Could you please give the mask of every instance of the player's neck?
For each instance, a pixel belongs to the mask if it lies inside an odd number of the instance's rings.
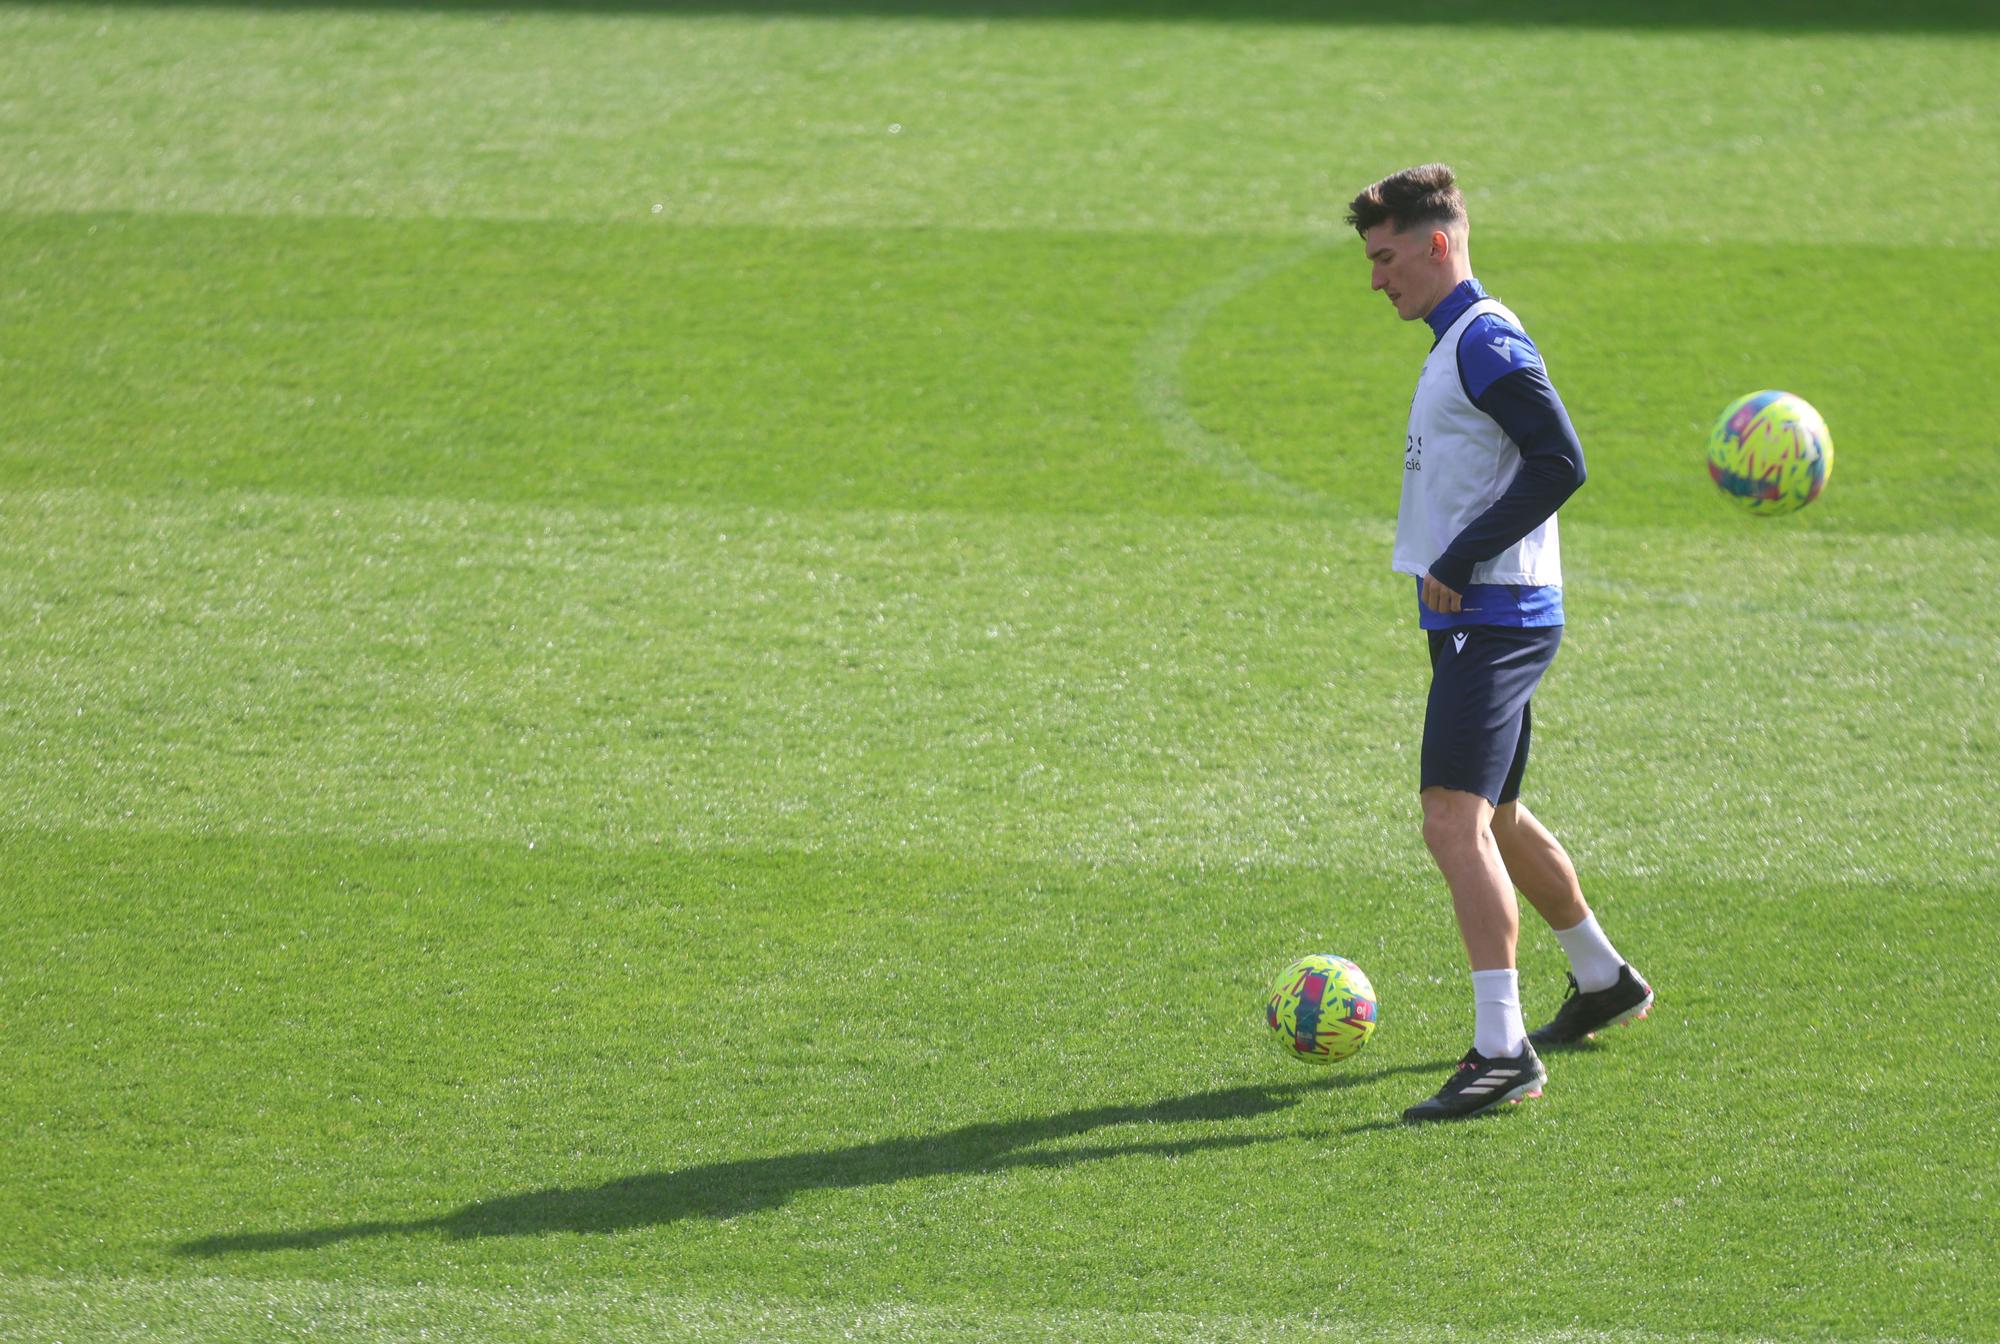
[[[1462,284],[1474,278],[1468,264],[1454,267],[1445,275],[1443,285],[1423,315],[1427,319],[1439,309]]]

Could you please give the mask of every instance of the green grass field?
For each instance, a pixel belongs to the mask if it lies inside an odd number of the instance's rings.
[[[1982,4],[1600,5],[990,4],[384,4],[0,4],[0,1329],[9,1340],[1555,1341],[2000,1339],[2000,882],[1999,459],[1991,317],[2000,271],[2000,24]],[[1592,480],[1563,513],[1570,629],[1538,710],[1528,799],[1568,842],[1604,924],[1660,991],[1652,1019],[1552,1061],[1547,1095],[1492,1119],[1419,1131],[1396,1123],[1468,1044],[1470,985],[1413,797],[1427,668],[1407,581],[1387,573],[1407,401],[1429,332],[1397,323],[1338,217],[1358,186],[1434,157],[1467,182],[1477,270],[1533,331],[1587,446]],[[1806,394],[1830,420],[1839,454],[1827,496],[1791,519],[1742,517],[1706,482],[1701,438],[1724,403],[1766,385]],[[1364,1055],[1324,1073],[1279,1059],[1254,1020],[1268,977],[1311,949],[1355,957],[1381,992],[1382,1025]],[[1520,963],[1531,1022],[1556,1007],[1565,963],[1529,914]]]

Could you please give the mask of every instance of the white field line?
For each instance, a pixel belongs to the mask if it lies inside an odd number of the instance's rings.
[[[1321,512],[1341,511],[1338,505],[1322,493],[1276,475],[1259,466],[1240,445],[1204,426],[1187,406],[1182,384],[1182,370],[1187,351],[1215,311],[1249,289],[1335,246],[1337,238],[1318,238],[1291,245],[1219,279],[1182,300],[1139,346],[1135,375],[1137,401],[1158,426],[1169,444],[1190,460],[1220,476],[1274,496],[1306,504]]]

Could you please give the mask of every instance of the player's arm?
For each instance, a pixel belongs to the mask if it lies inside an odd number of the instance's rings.
[[[1586,474],[1581,442],[1531,343],[1516,330],[1496,323],[1490,330],[1505,333],[1509,348],[1497,354],[1488,332],[1469,331],[1460,351],[1461,374],[1473,404],[1496,421],[1523,455],[1520,471],[1498,500],[1466,526],[1430,566],[1430,576],[1445,587],[1462,595],[1475,565],[1499,555],[1541,525],[1585,482]]]

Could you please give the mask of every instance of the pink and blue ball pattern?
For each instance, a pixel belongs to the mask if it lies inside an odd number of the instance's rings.
[[[1316,953],[1289,966],[1275,981],[1266,1004],[1265,1019],[1281,1050],[1292,1058],[1313,1063],[1331,1063],[1352,1056],[1365,1044],[1378,1021],[1373,986],[1358,966],[1344,958]]]
[[[1707,451],[1710,477],[1721,491],[1756,516],[1774,516],[1792,512],[1815,500],[1823,490],[1832,470],[1833,445],[1824,420],[1810,404],[1787,391],[1763,390],[1739,399],[1722,412],[1709,436]]]

